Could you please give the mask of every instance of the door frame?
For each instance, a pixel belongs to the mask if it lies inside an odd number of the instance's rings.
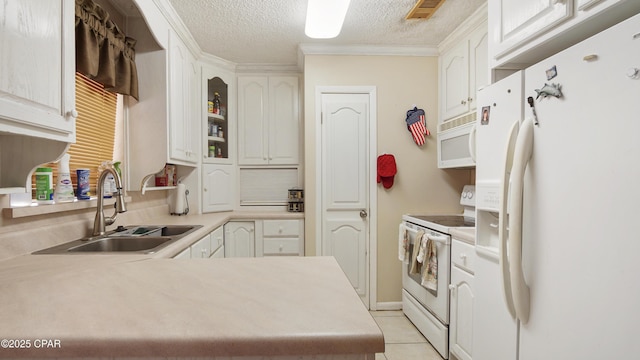
[[[322,131],[321,127],[322,115],[322,94],[365,94],[369,96],[369,121],[368,125],[369,135],[368,163],[369,171],[368,177],[369,181],[368,198],[369,210],[369,241],[366,247],[369,268],[368,272],[369,310],[377,310],[377,186],[376,180],[377,172],[377,93],[376,86],[316,86],[315,93],[315,151],[316,173],[322,177]],[[317,182],[316,187],[316,241],[316,254],[322,254],[322,185]]]

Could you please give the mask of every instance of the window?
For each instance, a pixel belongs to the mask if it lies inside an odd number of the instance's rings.
[[[71,144],[67,152],[70,156],[70,166],[72,182],[77,190],[76,168],[90,168],[90,193],[95,196],[99,165],[104,161],[111,161],[114,157],[114,146],[116,122],[116,113],[119,95],[105,90],[103,85],[94,81],[79,73],[76,73],[75,81],[76,97],[76,107],[78,114],[76,121],[76,143]],[[50,167],[54,169],[54,184],[56,183],[58,165],[54,163],[42,164],[42,167]],[[32,183],[35,187],[35,178],[32,178]]]

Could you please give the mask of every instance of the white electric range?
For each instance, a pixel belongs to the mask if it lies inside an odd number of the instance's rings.
[[[465,185],[461,194],[460,204],[465,208],[462,214],[444,215],[403,215],[400,227],[401,232],[400,237],[406,232],[409,249],[405,257],[402,274],[403,289],[402,294],[403,311],[406,315],[440,354],[443,358],[448,359],[449,323],[449,296],[451,249],[451,228],[475,228],[475,185]],[[412,262],[415,262],[414,250],[416,243],[416,236],[420,231],[424,231],[426,236],[431,240],[435,242],[437,259],[437,280],[436,289],[429,289],[422,285],[424,272],[428,266],[421,266],[421,271],[411,273]]]

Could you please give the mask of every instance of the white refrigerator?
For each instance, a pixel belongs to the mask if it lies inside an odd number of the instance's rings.
[[[473,360],[622,359],[640,357],[640,17],[639,14],[522,71],[518,72],[480,91],[478,101],[476,172],[477,220],[475,291],[473,314]],[[533,108],[526,100],[533,98]]]

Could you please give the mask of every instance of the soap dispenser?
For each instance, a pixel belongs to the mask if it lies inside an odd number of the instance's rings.
[[[58,175],[55,189],[54,194],[54,200],[56,203],[65,202],[70,202],[74,201],[74,193],[73,186],[70,175],[70,169],[69,165],[70,155],[66,153],[61,158],[58,163]]]

